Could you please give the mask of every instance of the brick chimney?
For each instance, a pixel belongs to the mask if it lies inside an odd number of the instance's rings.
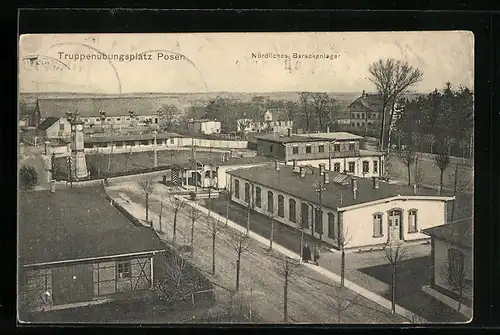
[[[377,177],[373,177],[373,187],[374,189],[378,189],[379,187],[379,179]]]
[[[329,178],[329,174],[325,171],[323,176],[324,178],[323,177],[324,184],[329,184],[330,182]]]
[[[366,97],[366,93],[364,89],[362,92],[362,98],[365,98]]]
[[[358,188],[357,185],[357,180],[356,178],[352,178],[351,180],[353,195],[354,199],[358,198],[357,197]]]
[[[304,178],[306,174],[306,171],[304,166],[299,166],[299,171],[301,179],[302,178]]]
[[[274,164],[275,162],[275,170],[278,171],[280,170],[280,164],[278,160],[275,160]]]

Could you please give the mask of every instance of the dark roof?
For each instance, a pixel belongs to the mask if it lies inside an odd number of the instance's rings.
[[[455,244],[465,247],[472,248],[473,240],[473,218],[466,218],[459,220],[442,225],[422,230],[422,232],[430,236]]]
[[[310,138],[306,136],[301,136],[294,134],[293,133],[290,137],[285,135],[280,135],[276,133],[271,133],[269,134],[261,135],[256,137],[257,140],[261,140],[279,143],[287,143],[308,142],[314,142],[325,141],[328,139],[314,138]]]
[[[381,112],[382,110],[383,102],[381,98],[378,94],[367,94],[364,96],[362,95],[352,102],[349,106],[349,108],[357,104],[361,104],[362,106],[368,110],[375,112]]]
[[[178,104],[178,99],[169,99],[173,101],[162,99],[142,97],[138,98],[134,97],[120,97],[118,98],[77,98],[71,99],[65,98],[61,99],[39,99],[38,101],[41,117],[56,116],[64,117],[68,110],[73,112],[77,111],[81,117],[100,117],[100,111],[105,111],[107,116],[120,116],[127,115],[130,109],[137,115],[154,115],[162,105],[166,103],[174,104]]]
[[[39,124],[38,129],[44,131],[46,130],[56,123],[60,118],[61,117],[47,117],[43,122]]]
[[[323,176],[319,177],[319,168],[310,167],[306,168],[306,176],[301,178],[298,173],[294,172],[292,166],[280,165],[280,170],[276,171],[273,164],[265,166],[241,169],[230,171],[227,173],[254,183],[264,185],[290,195],[303,199],[312,203],[318,203],[318,195],[315,190],[318,181],[323,181]],[[327,171],[330,178],[330,183],[326,185],[326,190],[323,194],[323,205],[330,208],[336,208],[349,206],[383,199],[399,195],[406,196],[413,196],[413,188],[402,185],[390,184],[380,181],[378,189],[374,189],[372,179],[364,178],[357,178],[358,190],[356,199],[354,199],[352,188],[350,185],[350,176],[332,171]],[[420,189],[417,195],[424,196],[436,196],[436,191],[428,189]],[[347,177],[349,184],[344,185],[333,182],[335,180],[346,179]]]
[[[150,228],[134,226],[120,211],[107,200],[105,192],[102,187],[84,187],[61,190],[51,193],[47,190],[41,191],[21,192],[19,202],[19,255],[23,264],[33,264],[98,257],[159,250],[163,248],[161,242],[154,231]]]
[[[146,134],[136,134],[122,135],[100,136],[93,136],[85,137],[85,143],[104,143],[120,141],[134,141],[149,140],[153,140],[154,137],[152,133],[148,133]],[[156,136],[157,140],[168,139],[175,137],[180,138],[185,137],[176,133],[158,133]]]

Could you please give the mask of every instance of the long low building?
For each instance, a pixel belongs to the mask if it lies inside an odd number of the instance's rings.
[[[156,135],[152,133],[147,133],[145,134],[119,135],[85,137],[84,142],[85,148],[115,148],[113,149],[122,148],[130,148],[144,146],[153,146],[156,140],[156,145],[163,146],[176,147],[180,145],[179,143],[184,136],[176,133],[157,133]]]
[[[377,178],[361,178],[326,170],[324,166],[319,168],[282,165],[275,161],[274,166],[269,164],[264,166],[228,171],[231,179],[231,197],[233,201],[244,206],[250,205],[257,212],[267,215],[272,212],[278,222],[301,229],[314,236],[318,236],[324,241],[339,249],[343,241],[347,241],[346,249],[364,249],[383,245],[387,243],[401,243],[429,238],[421,230],[447,223],[447,203],[455,197],[437,196],[435,190],[418,190],[408,187],[380,182]]]
[[[86,187],[55,191],[35,191],[21,193],[19,201],[20,206],[18,224],[19,240],[20,292],[24,305],[29,310],[99,300],[117,296],[121,293],[151,288],[154,278],[154,256],[164,251],[164,246],[152,228],[134,226],[107,198],[103,187]]]

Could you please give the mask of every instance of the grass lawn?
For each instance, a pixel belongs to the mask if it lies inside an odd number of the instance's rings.
[[[416,312],[423,317],[432,322],[463,322],[468,321],[466,317],[422,291],[422,287],[429,284],[430,276],[429,266],[431,261],[430,257],[420,257],[402,261],[398,266],[397,273],[396,302],[401,306]],[[357,270],[390,285],[392,273],[391,266],[389,264],[362,268]],[[391,293],[389,289],[384,298],[391,299]]]

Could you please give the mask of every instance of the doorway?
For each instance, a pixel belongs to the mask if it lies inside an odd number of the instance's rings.
[[[53,268],[52,274],[53,296],[53,301],[54,305],[74,303],[88,301],[92,300],[93,294],[93,269],[92,264],[78,264],[74,265],[70,265],[61,267]]]
[[[388,214],[388,234],[389,242],[394,242],[403,240],[402,239],[402,211],[397,209],[390,211]]]

